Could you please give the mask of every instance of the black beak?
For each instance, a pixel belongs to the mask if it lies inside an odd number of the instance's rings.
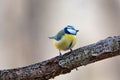
[[[79,32],[79,30],[76,30],[76,32]]]

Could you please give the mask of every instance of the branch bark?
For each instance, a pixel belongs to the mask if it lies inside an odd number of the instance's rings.
[[[50,78],[54,78],[54,77],[59,75],[61,74],[65,74],[71,72],[71,70],[72,70],[80,66],[86,65],[94,62],[109,58],[115,56],[120,55],[120,36],[115,36],[113,37],[109,37],[103,40],[96,42],[98,43],[91,44],[87,46],[82,47],[72,51],[73,52],[69,52],[65,54],[64,54],[62,58],[58,56],[55,57],[51,59],[41,62],[24,67],[14,69],[0,70],[0,80],[49,80]]]

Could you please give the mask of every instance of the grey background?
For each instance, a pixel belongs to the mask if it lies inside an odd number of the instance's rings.
[[[0,0],[0,69],[5,69],[19,67],[25,66],[31,64],[51,58],[58,55],[58,52],[53,45],[53,41],[48,39],[48,35],[49,36],[56,34],[57,32],[68,24],[76,26],[77,29],[79,29],[79,32],[77,36],[77,43],[75,47],[73,49],[84,46],[89,44],[94,43],[109,36],[120,35],[120,0]],[[80,67],[78,71],[74,70],[70,73],[69,74],[61,75],[55,78],[54,80],[119,80],[120,78],[120,68],[119,70],[120,64],[120,56],[116,57],[97,62],[86,66]]]

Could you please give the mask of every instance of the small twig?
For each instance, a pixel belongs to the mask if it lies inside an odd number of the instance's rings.
[[[54,77],[59,75],[62,74],[69,73],[72,69],[76,69],[77,67],[89,64],[100,60],[109,58],[115,56],[120,55],[120,36],[113,36],[115,37],[110,37],[104,40],[102,40],[96,43],[83,47],[77,49],[72,51],[73,52],[69,52],[65,54],[64,54],[62,59],[58,56],[48,60],[31,65],[25,67],[13,69],[1,70],[0,71],[0,80],[49,80],[50,78],[54,78]]]

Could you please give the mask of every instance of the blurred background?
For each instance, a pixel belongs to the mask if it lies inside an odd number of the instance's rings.
[[[53,41],[48,39],[48,36],[54,35],[61,29],[67,25],[72,25],[76,26],[76,28],[80,30],[77,36],[77,43],[74,49],[87,45],[94,43],[102,39],[104,39],[110,36],[120,35],[120,0],[0,0],[0,69],[6,69],[20,67],[36,63],[44,60],[49,59],[58,55],[58,52],[53,45]],[[91,64],[81,67],[77,68],[79,69],[78,71],[74,70],[72,70],[72,72],[68,74],[58,76],[53,80],[120,80],[120,56],[108,59]],[[64,53],[66,52],[61,52]]]

